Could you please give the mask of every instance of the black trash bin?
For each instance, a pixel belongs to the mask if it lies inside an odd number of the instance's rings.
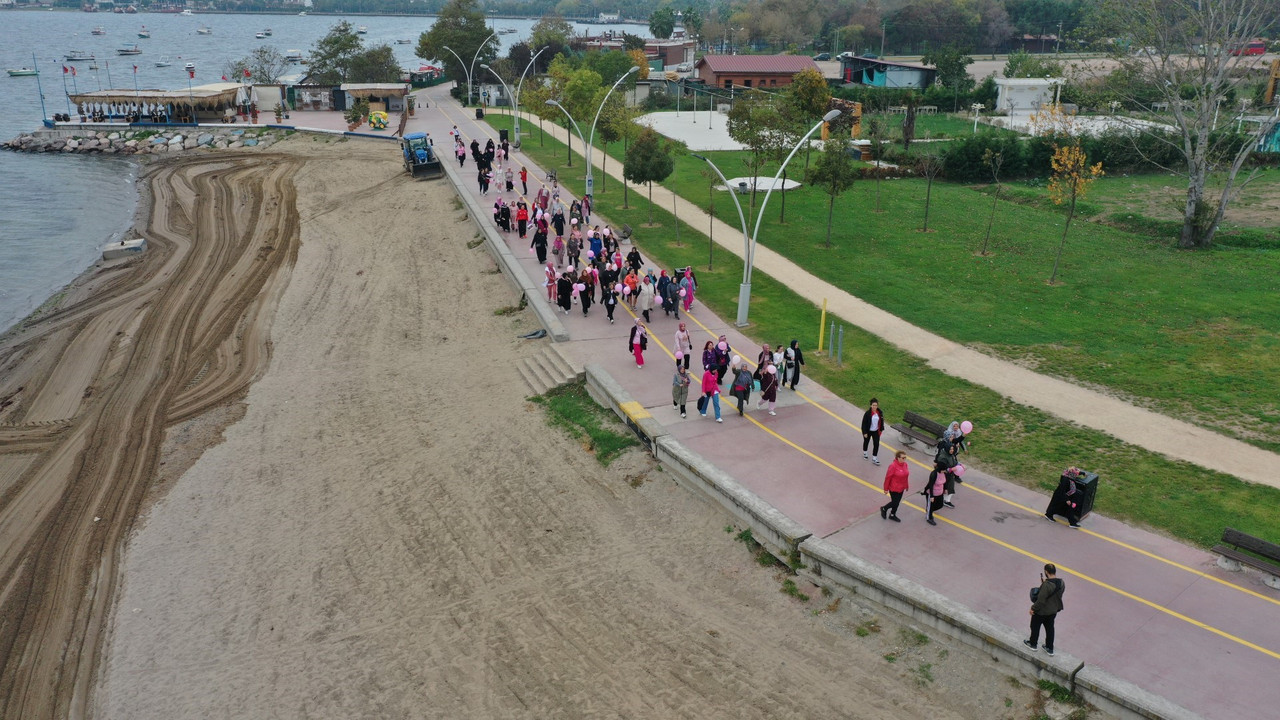
[[[479,107],[475,108],[475,119],[479,120],[484,118],[484,109]]]
[[[509,142],[509,131],[505,128],[499,130],[500,138],[500,143],[505,143]]]
[[[1072,525],[1076,525],[1090,513],[1093,507],[1096,495],[1098,474],[1081,470],[1079,475],[1064,473],[1060,478],[1059,483],[1045,512],[1046,516],[1061,516],[1067,519]]]

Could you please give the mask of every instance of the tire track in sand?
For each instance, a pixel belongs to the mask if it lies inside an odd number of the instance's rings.
[[[165,426],[239,396],[266,365],[268,321],[298,250],[298,223],[292,177],[303,161],[291,157],[257,154],[189,158],[152,165],[145,179],[157,202],[145,229],[151,250],[123,273],[113,267],[92,298],[74,301],[7,338],[0,350],[0,365],[27,379],[29,388],[53,388],[50,377],[93,378],[92,391],[76,402],[58,392],[23,392],[5,418],[15,429],[0,432],[0,455],[39,452],[0,498],[0,718],[48,718],[84,715],[116,580],[117,558],[155,472]],[[63,420],[56,430],[29,428],[29,420]],[[89,326],[93,333],[63,331]]]

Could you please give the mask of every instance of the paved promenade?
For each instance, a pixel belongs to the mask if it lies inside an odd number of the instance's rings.
[[[1180,420],[1138,407],[1123,400],[1066,382],[978,352],[924,330],[814,276],[785,257],[760,244],[755,252],[755,270],[765,273],[820,307],[825,299],[831,313],[928,362],[934,368],[991,389],[1012,400],[1166,456],[1235,475],[1251,482],[1280,487],[1279,455]],[[459,107],[441,86],[420,92],[430,97],[430,112],[420,112],[410,125],[427,129],[441,143],[439,123],[442,108],[455,119],[442,127],[445,133],[453,122],[474,122],[473,110]],[[654,183],[653,199],[658,208],[676,208],[680,218],[694,228],[708,225],[706,212],[676,197],[664,187]],[[740,258],[743,254],[741,229],[715,219],[714,242]],[[615,161],[605,166],[602,153],[595,153],[593,165],[621,183],[621,165]],[[544,131],[562,142],[567,142],[567,131],[554,123],[543,123]],[[691,121],[689,133],[708,133],[705,123]],[[724,125],[724,116],[716,117],[715,126]],[[531,128],[537,119],[526,115]]]
[[[877,509],[887,498],[879,492],[884,470],[862,459],[858,426],[863,411],[805,379],[797,392],[780,390],[777,417],[752,409],[742,418],[723,400],[724,424],[699,416],[691,403],[689,418],[682,419],[670,403],[671,347],[676,321],[654,312],[647,366],[639,370],[624,345],[632,316],[621,306],[611,326],[598,304],[585,319],[576,305],[570,316],[559,315],[571,335],[566,351],[580,361],[600,363],[677,438],[811,532],[889,570],[939,592],[996,621],[1021,630],[1027,626],[1027,594],[1044,562],[1056,562],[1067,583],[1064,614],[1059,616],[1057,650],[1109,671],[1208,718],[1272,718],[1280,704],[1280,608],[1280,592],[1261,584],[1255,575],[1222,571],[1211,554],[1094,514],[1077,531],[1042,517],[1046,497],[971,468],[955,500],[957,509],[943,509],[936,528],[925,524],[919,496],[905,497],[901,524],[881,521]],[[1071,399],[1076,388],[1029,373],[1021,379],[1004,366],[916,328],[904,334],[901,321],[813,279],[786,261],[761,247],[756,267],[793,286],[830,299],[836,312],[873,330],[893,328],[889,335],[943,369],[980,367],[990,386],[1038,408],[1065,402],[1062,416],[1106,398],[1087,391],[1088,399]],[[474,121],[472,111],[438,97],[445,92],[437,87],[409,129],[429,131],[448,156],[448,129],[456,123],[466,138],[497,137],[491,127]],[[758,346],[697,304],[686,319],[696,347],[724,332],[743,357],[754,360]],[[1189,453],[1209,452],[1198,462],[1220,467],[1234,451],[1215,436],[1204,442],[1171,430]],[[513,232],[505,236],[529,277],[542,278],[541,267]],[[922,488],[928,456],[911,450],[913,492]],[[1183,424],[1138,410],[1133,425],[1168,423]],[[530,168],[530,188],[546,174],[520,154],[516,160]],[[460,185],[476,194],[473,165],[469,159]],[[890,430],[880,457],[886,466],[897,440]],[[1046,382],[1064,387],[1061,395],[1043,390]],[[904,408],[885,407],[887,417],[900,416]],[[492,205],[493,192],[479,204]],[[986,441],[977,427],[974,441]],[[691,369],[701,375],[697,356]]]

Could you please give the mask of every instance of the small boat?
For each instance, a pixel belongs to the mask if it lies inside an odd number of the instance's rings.
[[[88,69],[93,70],[98,70],[99,66],[96,63],[96,59],[95,61],[91,63],[88,67]]]
[[[190,72],[195,70],[196,66],[194,62],[189,62],[184,65],[184,69]]]
[[[155,67],[168,67],[172,64],[168,56],[164,56],[155,62]]]
[[[264,39],[267,37],[265,33],[261,32],[257,32],[256,34],[255,32],[255,38],[258,39]]]
[[[285,60],[291,63],[301,63],[304,57],[302,51],[297,49],[289,49],[284,54]]]
[[[91,61],[95,59],[95,56],[91,53],[81,50],[71,50],[64,57],[67,62],[80,62]]]
[[[396,39],[395,42],[396,44],[405,45],[411,44],[411,40],[406,38]]]
[[[207,26],[202,26],[196,29],[196,34],[201,35],[209,35],[213,34],[212,28]]]
[[[368,27],[364,25],[361,25],[356,28],[356,33],[362,35],[368,33]]]
[[[122,56],[139,55],[143,52],[137,44],[126,44],[117,49],[117,53]]]
[[[7,69],[7,72],[10,77],[33,76],[38,75],[38,70],[26,67],[14,69]]]
[[[502,28],[499,32],[499,34],[512,34],[517,32],[517,28],[506,27],[508,28]]]
[[[263,36],[270,37],[274,34],[271,28],[265,28],[262,32]]]
[[[151,31],[147,29],[145,24],[138,33],[138,37],[142,39],[147,39],[151,38]]]
[[[135,5],[129,5],[123,10],[127,14],[135,14],[139,11]]]
[[[189,9],[185,9],[178,13],[182,16],[192,16],[196,13]]]
[[[102,36],[106,35],[106,29],[102,26],[97,26],[91,30],[91,34],[97,36]]]
[[[138,238],[122,240],[118,242],[113,242],[103,246],[102,251],[103,260],[112,260],[135,255],[140,255],[146,250],[147,244],[145,238],[140,237]]]
[[[305,11],[301,11],[296,14],[301,17],[306,16],[307,16],[307,12]]]

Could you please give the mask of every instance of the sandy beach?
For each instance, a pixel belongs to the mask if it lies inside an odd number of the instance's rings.
[[[66,295],[58,307],[0,344],[0,715],[7,718],[353,718],[1022,718],[1033,696],[987,658],[937,637],[925,642],[873,608],[820,594],[804,604],[779,592],[782,575],[757,564],[726,529],[727,516],[679,488],[646,454],[634,450],[604,470],[577,442],[548,426],[515,365],[544,346],[516,337],[538,327],[531,313],[494,314],[520,299],[481,245],[468,248],[477,231],[444,182],[411,181],[391,144],[297,136],[260,153],[210,154],[153,162],[144,174],[148,205],[139,222],[154,248],[142,259],[101,267]]]

